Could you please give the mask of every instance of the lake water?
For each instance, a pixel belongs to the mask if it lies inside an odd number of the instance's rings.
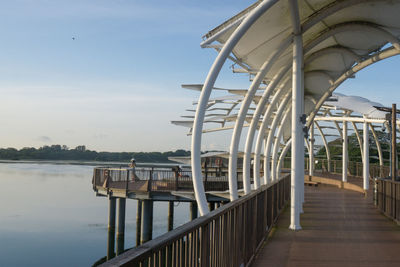
[[[96,197],[91,184],[93,166],[40,163],[0,163],[0,180],[1,184],[0,205],[0,266],[90,266],[100,258],[106,255],[107,235],[107,224],[108,200],[103,197]],[[135,246],[136,201],[127,199],[125,248]],[[154,208],[154,237],[158,236],[167,231],[167,218],[168,204],[164,202],[156,202]],[[185,203],[177,203],[175,207],[175,213],[174,228],[189,220],[189,205]]]

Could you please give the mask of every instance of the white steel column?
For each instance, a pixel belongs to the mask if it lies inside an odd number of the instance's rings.
[[[302,88],[303,80],[302,70],[303,62],[303,45],[299,14],[298,4],[297,0],[289,0],[292,16],[294,38],[293,47],[293,60],[292,93],[292,139],[291,174],[291,220],[289,228],[293,230],[301,230],[300,221],[300,207],[301,203],[300,188],[299,182],[304,182],[304,140],[303,123],[300,121],[303,114],[303,105],[304,97]]]
[[[199,209],[201,215],[204,215],[209,212],[202,179],[201,158],[201,142],[204,118],[207,105],[213,87],[221,69],[227,58],[237,43],[258,18],[279,0],[265,0],[260,4],[247,16],[230,37],[220,52],[210,69],[202,89],[194,120],[192,133],[191,156],[191,160],[194,190]],[[230,198],[235,200],[235,195],[231,195]],[[232,181],[229,181],[230,187],[231,190]]]
[[[314,145],[315,141],[314,134],[314,123],[311,123],[309,130],[310,140],[309,145],[310,143],[309,156],[309,175],[312,176],[314,175]]]
[[[342,130],[343,132],[342,137],[343,135],[342,156],[342,180],[343,182],[347,182],[347,178],[348,160],[348,136],[347,121],[344,120],[343,123]]]
[[[369,188],[369,135],[368,124],[369,123],[365,122],[363,124],[363,150],[364,154],[363,175],[363,188],[364,190],[368,190]]]

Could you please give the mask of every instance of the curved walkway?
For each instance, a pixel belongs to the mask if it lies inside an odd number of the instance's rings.
[[[380,213],[374,206],[370,198],[366,199],[363,194],[352,191],[340,189],[334,186],[320,185],[316,187],[310,187],[306,186],[304,212],[301,216],[301,225],[303,230],[295,232],[288,229],[290,217],[289,208],[284,212],[278,222],[276,229],[258,254],[253,266],[349,266],[400,266],[400,227]]]

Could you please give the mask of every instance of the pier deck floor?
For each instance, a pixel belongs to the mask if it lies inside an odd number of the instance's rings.
[[[304,212],[301,216],[301,222],[302,230],[294,232],[288,229],[290,218],[290,211],[289,207],[281,216],[277,225],[276,230],[261,249],[253,265],[254,266],[339,266],[400,266],[400,227],[380,213],[373,205],[371,198],[365,198],[363,194],[326,185],[320,185],[316,187],[305,187],[305,197]]]

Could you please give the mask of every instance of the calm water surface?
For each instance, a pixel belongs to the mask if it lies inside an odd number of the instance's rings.
[[[107,221],[108,203],[105,197],[96,197],[92,189],[91,182],[93,166],[53,164],[15,163],[0,163],[0,181],[1,185],[0,204],[0,266],[90,266],[100,258],[106,255]],[[126,226],[125,247],[134,247],[135,240],[136,200],[128,200],[126,211]],[[154,237],[167,231],[167,202],[156,202],[154,209]],[[175,216],[174,227],[189,221],[189,204],[181,203],[175,207]]]

